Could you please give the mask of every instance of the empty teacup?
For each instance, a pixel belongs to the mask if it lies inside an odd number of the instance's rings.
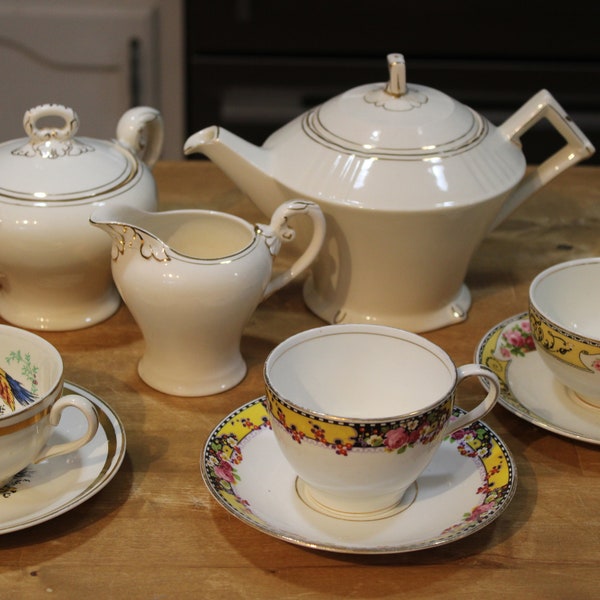
[[[138,374],[150,386],[160,391],[180,396],[199,396],[220,393],[238,384],[245,376],[247,367],[240,350],[243,329],[260,302],[302,273],[316,257],[324,238],[325,220],[317,204],[299,199],[281,205],[271,218],[270,225],[252,225],[239,217],[221,212],[197,209],[168,211],[155,213],[117,206],[99,208],[92,214],[91,223],[105,229],[112,237],[112,273],[118,290],[141,330],[145,341],[145,349],[138,366]],[[313,237],[302,255],[285,271],[272,276],[273,262],[283,243],[293,240],[294,234],[287,221],[298,215],[307,215],[313,222]]]
[[[600,295],[600,258],[583,258],[557,264],[539,273],[531,283],[529,293],[529,316],[535,345],[544,363],[567,389],[572,398],[577,398],[595,407],[600,407],[600,317],[598,306]]]
[[[285,340],[269,354],[264,367],[267,407],[275,437],[284,456],[297,474],[296,487],[299,496],[308,506],[331,516],[353,520],[379,519],[394,514],[409,505],[417,492],[416,481],[430,462],[445,437],[483,417],[492,409],[498,397],[499,385],[496,375],[481,365],[469,364],[457,368],[444,350],[419,335],[384,326],[359,324],[341,324],[327,326],[302,332]],[[476,407],[454,419],[452,415],[457,385],[466,377],[478,377],[489,381],[489,391]]]
[[[94,407],[87,399],[75,394],[62,396],[63,386],[63,364],[59,352],[48,342],[35,334],[12,326],[0,325],[0,485],[4,484],[14,475],[29,465],[56,456],[73,452],[87,443],[94,437],[98,427],[98,418]],[[82,412],[87,422],[87,430],[78,440],[47,445],[51,434],[60,421],[62,412],[71,406]]]

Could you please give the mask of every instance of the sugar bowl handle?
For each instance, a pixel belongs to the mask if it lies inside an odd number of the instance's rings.
[[[130,149],[151,169],[161,155],[164,138],[164,126],[162,116],[158,110],[148,106],[138,106],[130,109],[123,114],[117,125],[117,140]]]

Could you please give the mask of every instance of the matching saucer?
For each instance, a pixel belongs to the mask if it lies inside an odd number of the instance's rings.
[[[267,534],[291,543],[315,549],[356,554],[400,553],[434,547],[461,539],[485,527],[501,514],[515,495],[517,477],[514,462],[509,452],[496,434],[480,421],[445,440],[429,466],[414,486],[416,495],[403,511],[378,520],[360,521],[335,518],[314,510],[301,499],[296,488],[296,476],[280,452],[270,425],[262,397],[246,404],[226,417],[210,434],[200,459],[201,472],[208,489],[223,508],[245,523]],[[462,413],[461,409],[456,409],[455,414]]]
[[[498,402],[519,417],[549,431],[573,439],[594,444],[600,444],[600,410],[571,396],[563,385],[555,379],[551,371],[545,366],[534,345],[527,313],[521,313],[503,321],[490,330],[481,341],[476,351],[475,361],[487,366],[499,376],[503,388]]]
[[[118,417],[108,405],[88,391],[69,382],[65,382],[64,393],[77,393],[93,403],[98,413],[100,426],[94,438],[87,444],[73,453],[52,458],[35,465],[31,465],[13,477],[11,481],[0,489],[0,534],[16,531],[47,521],[76,507],[97,493],[114,477],[124,458],[126,445],[124,429]],[[87,425],[79,410],[70,407],[64,410],[60,422],[49,441],[64,442],[79,438]]]

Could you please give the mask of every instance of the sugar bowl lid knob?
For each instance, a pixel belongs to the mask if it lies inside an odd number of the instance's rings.
[[[54,139],[55,140],[68,140],[74,137],[78,130],[79,126],[79,119],[75,111],[62,105],[52,104],[46,104],[37,106],[25,112],[23,120],[24,129],[33,143]],[[43,126],[39,124],[46,118],[53,118],[60,121],[60,126]]]

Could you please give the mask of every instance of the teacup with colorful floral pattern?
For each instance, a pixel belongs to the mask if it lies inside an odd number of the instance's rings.
[[[297,474],[296,489],[299,497],[310,507],[335,517],[352,520],[380,519],[396,513],[410,505],[418,492],[417,480],[429,464],[444,438],[483,417],[493,408],[499,393],[499,384],[495,375],[482,365],[469,364],[457,368],[444,350],[419,335],[386,326],[362,324],[337,324],[304,331],[285,340],[268,355],[264,370],[267,404],[273,430],[282,453]],[[490,385],[484,398],[472,410],[453,417],[457,384],[467,377],[484,378]]]

